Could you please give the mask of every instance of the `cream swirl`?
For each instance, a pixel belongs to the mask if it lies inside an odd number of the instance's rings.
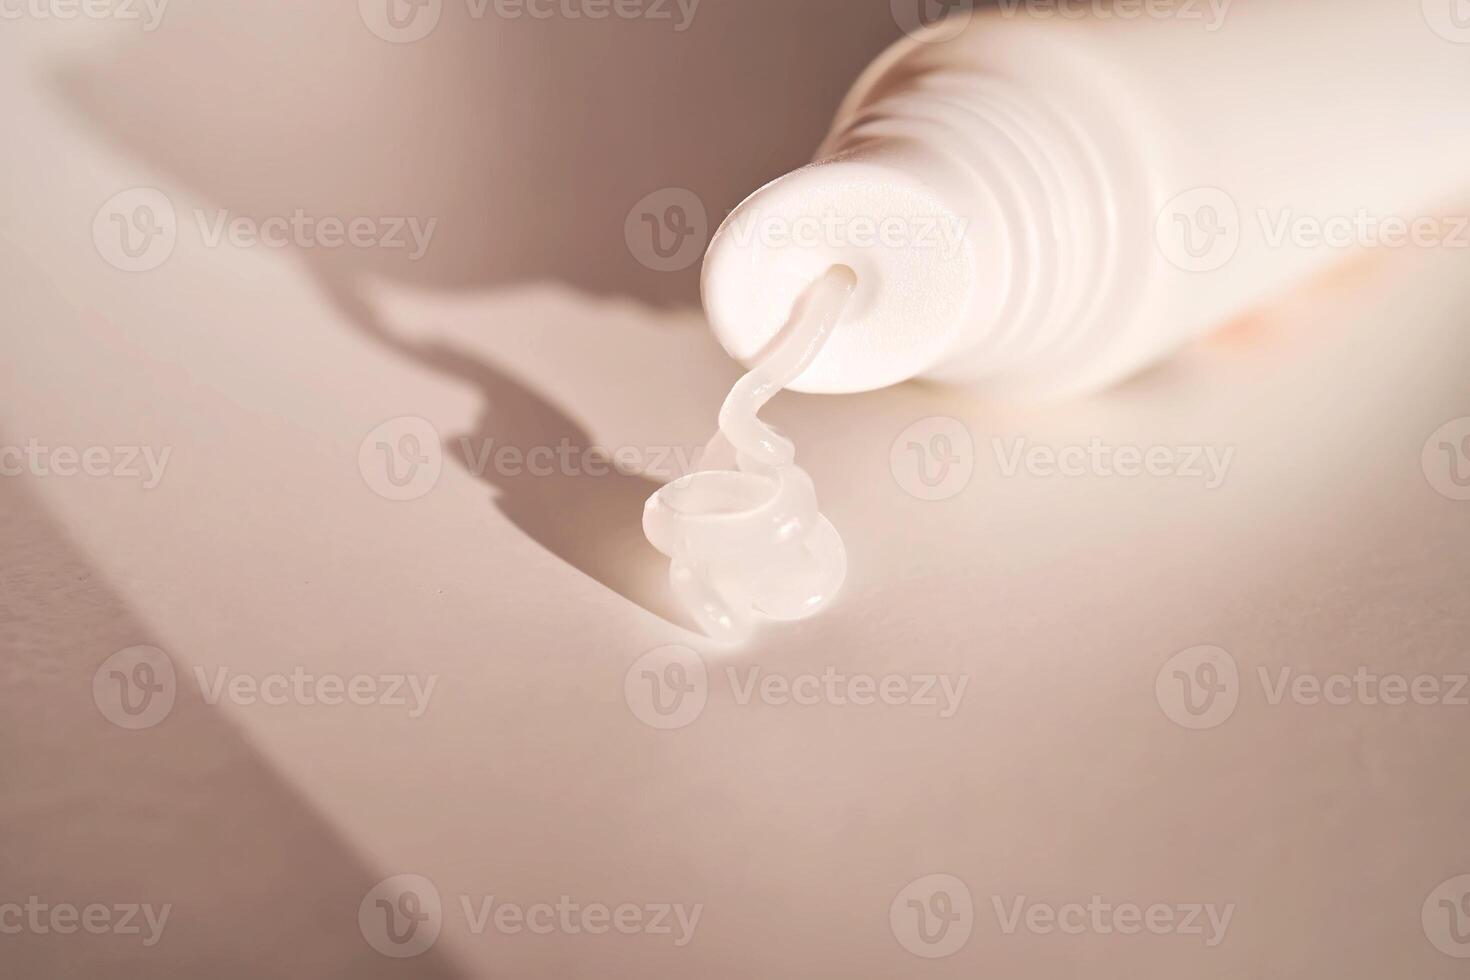
[[[788,324],[770,345],[767,355],[732,388],[719,413],[719,430],[700,458],[701,469],[659,489],[645,504],[643,527],[648,540],[671,560],[670,580],[677,596],[711,638],[734,644],[749,636],[755,614],[781,622],[805,618],[822,609],[838,591],[846,575],[846,551],[837,530],[819,511],[812,479],[795,464],[795,445],[758,418],[759,409],[806,369],[832,333],[856,286],[856,277],[847,266],[834,266],[813,283],[796,303]]]

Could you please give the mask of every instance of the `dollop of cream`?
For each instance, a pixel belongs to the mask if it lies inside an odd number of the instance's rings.
[[[788,324],[771,344],[762,360],[732,388],[719,413],[719,430],[699,458],[701,469],[663,486],[646,502],[642,526],[650,543],[671,559],[670,577],[674,592],[706,633],[720,642],[737,643],[748,637],[757,616],[784,622],[813,616],[831,601],[845,580],[848,558],[840,535],[819,510],[812,479],[795,463],[795,445],[757,417],[762,407],[807,368],[835,329],[857,283],[853,271],[836,265],[813,283],[796,303]]]

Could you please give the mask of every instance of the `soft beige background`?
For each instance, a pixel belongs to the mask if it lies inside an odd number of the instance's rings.
[[[786,397],[770,414],[794,436],[853,557],[843,600],[820,620],[767,632],[738,656],[709,652],[668,606],[661,563],[637,534],[648,477],[476,478],[457,453],[460,436],[512,445],[694,446],[735,374],[692,310],[693,273],[655,274],[623,244],[623,217],[650,190],[691,187],[717,217],[753,185],[804,159],[849,78],[896,30],[884,4],[707,0],[685,35],[648,23],[467,21],[457,4],[424,42],[392,46],[367,31],[352,4],[174,3],[159,31],[81,21],[1,23],[0,444],[171,447],[164,482],[30,476],[0,479],[0,820],[0,901],[173,903],[163,942],[146,951],[128,936],[0,935],[6,977],[217,977],[1459,977],[1466,966],[1430,945],[1419,910],[1437,884],[1470,870],[1467,707],[1268,704],[1256,671],[1465,673],[1470,506],[1435,492],[1419,461],[1430,432],[1470,410],[1470,254],[1377,255],[1123,389],[1084,403],[1020,410],[915,386],[852,399]],[[416,215],[440,218],[430,254],[419,264],[374,252],[208,248],[193,225],[194,207],[237,214]],[[1236,448],[1227,481],[1208,493],[1195,480],[1003,477],[990,438]],[[471,935],[457,896],[537,901],[702,903],[695,940],[676,949],[666,936]],[[1235,904],[1226,941],[1211,949],[1197,936],[1004,934],[991,900],[1084,901]],[[194,669],[438,676],[423,718],[386,706],[205,704]],[[725,667],[782,673],[945,674],[969,679],[953,718],[922,707],[739,704]],[[183,216],[176,252],[158,270],[128,275],[104,263],[91,237],[94,214],[114,193],[159,187]],[[156,728],[122,731],[92,703],[92,675],[109,654],[142,643],[167,650],[181,678],[178,704]],[[673,642],[709,653],[709,704],[687,728],[655,732],[624,701],[624,674],[647,651]],[[357,929],[358,901],[381,878],[427,875],[446,901],[443,936],[422,958],[388,960]],[[961,495],[933,504],[908,495],[889,467],[895,437],[932,415],[960,418],[976,436],[975,476]],[[365,484],[358,448],[376,425],[405,414],[429,420],[446,445],[441,481],[422,499],[391,503]],[[889,903],[914,879],[941,872],[964,880],[977,909],[970,941],[945,960],[913,957],[889,929]],[[1225,647],[1242,670],[1239,707],[1217,728],[1189,732],[1167,718],[1154,679],[1172,654],[1203,643]]]

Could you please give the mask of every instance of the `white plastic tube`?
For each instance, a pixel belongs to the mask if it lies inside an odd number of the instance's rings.
[[[845,102],[815,164],[766,185],[731,214],[713,240],[704,266],[704,300],[712,327],[730,354],[748,365],[758,361],[809,284],[833,264],[852,267],[859,283],[842,326],[792,388],[812,392],[861,392],[920,376],[1033,395],[1075,392],[1114,382],[1335,260],[1356,239],[1416,237],[1470,179],[1470,44],[1456,43],[1415,0],[1254,0],[1136,3],[1134,15],[1066,16],[1081,5],[1002,0],[964,25],[944,21],[895,45],[864,74]]]

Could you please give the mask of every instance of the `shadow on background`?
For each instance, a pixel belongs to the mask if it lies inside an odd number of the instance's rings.
[[[719,0],[644,5],[668,19],[504,18],[493,2],[380,0],[331,4],[175,0],[156,32],[138,34],[82,63],[58,68],[54,80],[70,105],[120,147],[157,173],[184,225],[201,209],[211,225],[220,217],[402,218],[435,223],[427,252],[415,261],[407,248],[301,249],[305,266],[363,334],[415,362],[477,387],[486,404],[472,440],[525,447],[591,441],[555,404],[485,358],[402,342],[375,316],[358,285],[373,279],[428,290],[479,291],[537,280],[555,280],[592,294],[626,296],[659,306],[696,303],[701,243],[731,208],[762,183],[807,162],[853,78],[899,32],[888,4],[827,0]],[[641,507],[656,484],[635,478],[496,480],[498,507],[539,545],[665,619],[672,615],[660,559],[641,539]],[[680,226],[663,211],[639,213],[638,203],[666,187],[692,190],[706,210],[707,226],[683,270],[655,272],[633,254],[677,243]],[[384,39],[401,26],[440,10],[428,35],[408,43]]]
[[[20,978],[103,976],[119,980],[189,977],[256,980],[263,977],[452,980],[465,976],[435,949],[412,959],[390,959],[373,950],[358,930],[358,904],[383,875],[359,857],[297,792],[267,768],[237,728],[204,701],[178,661],[178,697],[170,714],[154,727],[130,732],[110,723],[92,700],[93,674],[114,651],[150,642],[148,630],[50,520],[22,480],[0,480],[0,532],[8,569],[0,583],[0,645],[6,656],[0,680],[0,738],[5,758],[0,823],[26,831],[0,837],[0,875],[8,902],[25,903],[31,895],[50,905],[141,903],[172,906],[157,943],[144,947],[148,926],[138,935],[24,931],[3,937],[4,976]]]
[[[593,436],[548,394],[543,393],[473,350],[444,341],[403,338],[351,289],[339,289],[332,295],[342,312],[364,334],[400,356],[447,379],[472,387],[483,403],[473,430],[445,439],[445,456],[493,489],[495,506],[509,521],[559,559],[665,621],[690,628],[694,623],[675,603],[668,585],[668,560],[651,546],[642,531],[643,504],[662,482],[618,470],[606,453],[595,447]],[[495,465],[494,451],[509,446],[523,451],[522,465],[513,472]],[[557,453],[565,449],[573,462],[565,469],[559,459],[526,459],[523,450],[539,446]]]
[[[848,86],[869,60],[899,33],[887,3],[860,4],[839,0],[701,0],[685,30],[675,0],[643,6],[672,13],[670,19],[505,19],[476,0],[444,0],[435,29],[413,44],[384,41],[367,24],[375,7],[405,16],[434,9],[401,0],[303,4],[282,0],[176,0],[154,34],[140,33],[88,62],[58,69],[56,80],[69,102],[107,136],[192,197],[175,207],[227,208],[234,216],[410,216],[438,221],[430,251],[419,262],[381,248],[311,251],[308,260],[347,282],[366,272],[430,288],[472,289],[551,278],[596,294],[622,294],[657,304],[697,300],[697,260],[680,273],[660,273],[642,266],[630,252],[623,230],[633,205],[657,189],[688,188],[703,201],[712,226],[758,185],[808,161]]]
[[[196,209],[238,217],[418,218],[437,222],[425,256],[380,248],[300,251],[300,260],[370,339],[481,391],[486,407],[470,439],[525,446],[590,441],[576,423],[508,370],[463,351],[404,343],[385,331],[355,294],[359,281],[386,280],[432,290],[480,290],[552,279],[596,295],[622,295],[660,306],[696,302],[698,266],[663,274],[639,264],[625,239],[624,226],[637,201],[662,188],[687,187],[707,209],[710,227],[759,184],[806,161],[851,79],[897,31],[884,4],[856,5],[844,0],[704,0],[683,33],[667,22],[474,18],[463,0],[446,2],[437,29],[416,44],[390,43],[371,32],[355,3],[174,1],[157,31],[128,33],[82,62],[58,66],[51,81],[86,122],[153,173],[185,223]],[[141,951],[131,938],[24,935],[6,941],[6,972],[19,976],[388,978],[448,980],[461,974],[435,951],[403,962],[381,957],[358,934],[357,904],[380,876],[258,758],[240,733],[181,683],[179,703],[159,727],[134,733],[115,728],[90,704],[91,674],[111,652],[148,641],[147,632],[16,481],[5,481],[0,517],[10,567],[28,570],[0,591],[8,659],[0,696],[0,735],[7,747],[4,819],[36,830],[0,844],[0,872],[11,891],[65,901],[134,900],[175,906],[163,943]],[[651,481],[613,476],[605,479],[536,481],[530,488],[492,480],[508,518],[562,559],[647,607],[660,601],[642,579],[664,573],[636,526]],[[648,559],[628,561],[634,536]]]

